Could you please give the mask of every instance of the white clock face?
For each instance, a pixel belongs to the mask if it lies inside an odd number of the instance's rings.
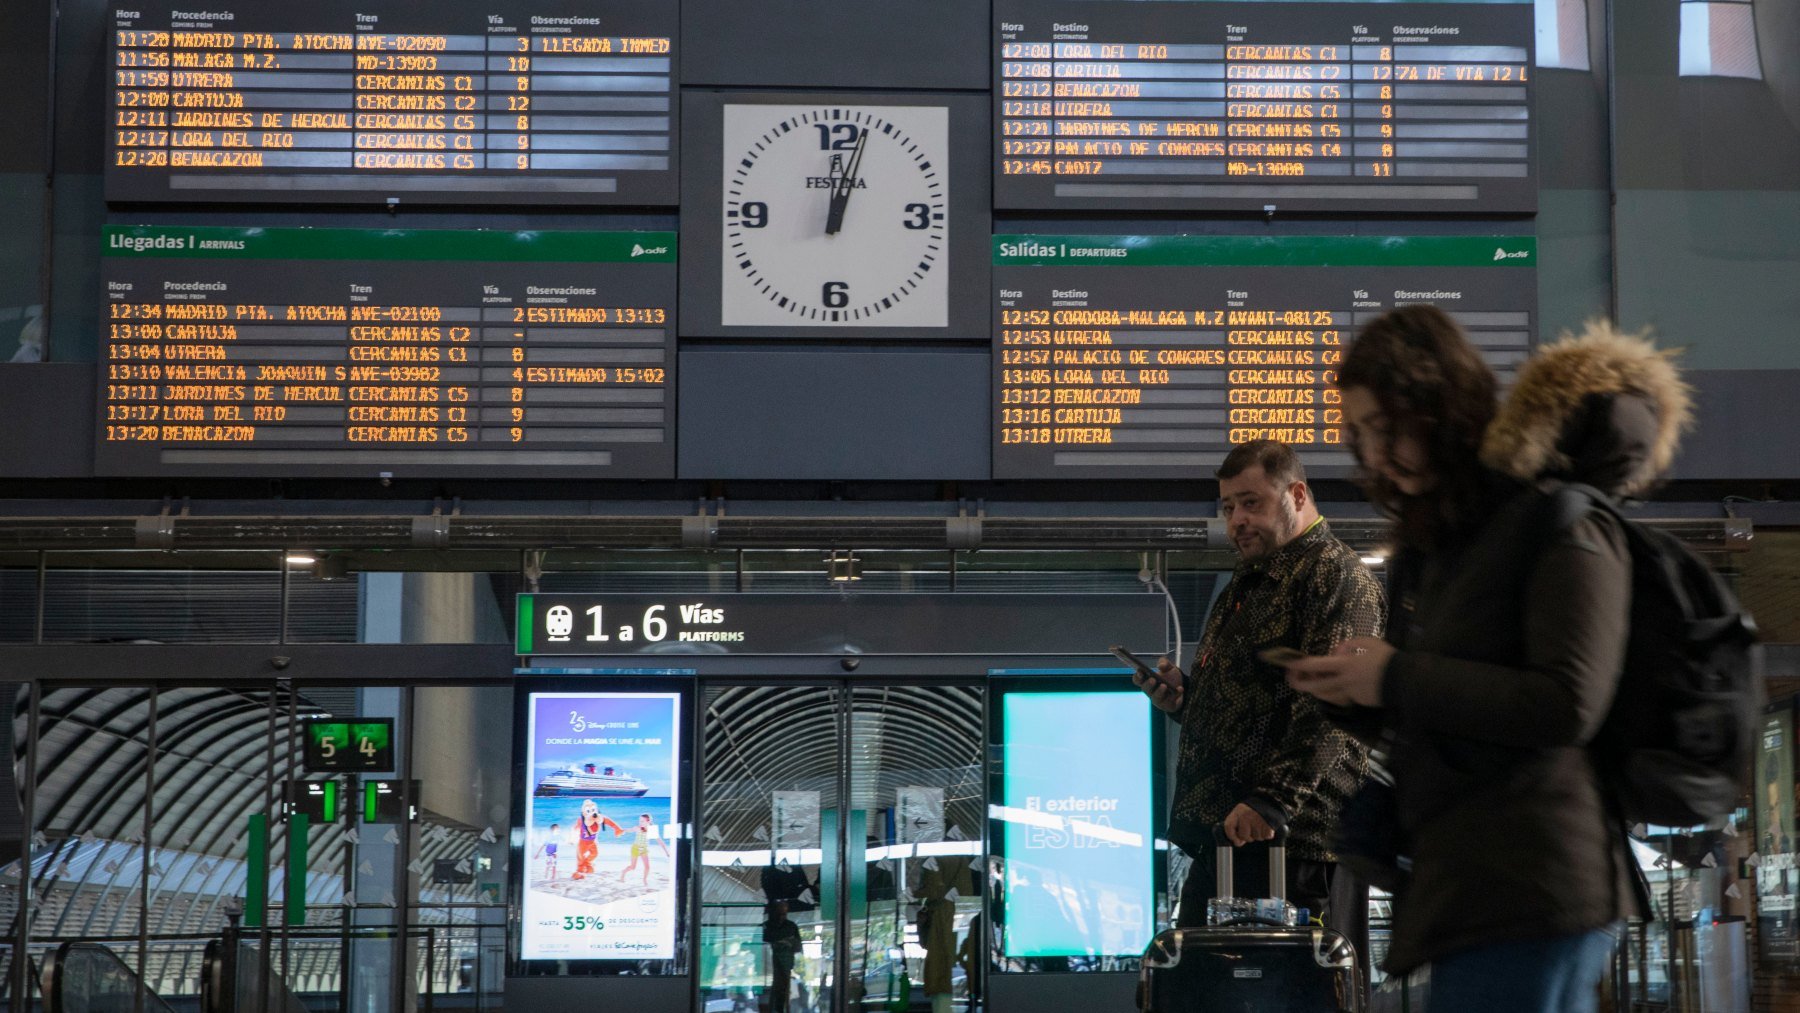
[[[940,106],[725,105],[723,111],[722,325],[794,327],[945,327],[948,322],[948,111]]]

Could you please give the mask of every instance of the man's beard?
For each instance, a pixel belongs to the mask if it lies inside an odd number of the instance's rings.
[[[1289,498],[1284,496],[1279,500],[1277,526],[1272,530],[1267,532],[1257,531],[1262,549],[1251,554],[1239,546],[1241,559],[1245,562],[1254,562],[1270,555],[1286,544],[1298,535],[1298,518],[1297,511]],[[1272,538],[1282,538],[1281,544],[1276,545]]]

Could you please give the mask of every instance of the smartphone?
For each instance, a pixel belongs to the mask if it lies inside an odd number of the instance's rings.
[[[1293,662],[1307,658],[1311,656],[1291,647],[1277,646],[1257,651],[1257,657],[1264,662],[1285,668]]]
[[[1132,667],[1146,679],[1156,679],[1173,689],[1179,688],[1179,683],[1173,671],[1166,677],[1159,673],[1158,669],[1150,665],[1120,645],[1112,645],[1108,651],[1121,661]]]

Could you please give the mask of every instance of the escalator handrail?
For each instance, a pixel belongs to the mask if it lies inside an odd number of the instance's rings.
[[[44,998],[46,1013],[64,1013],[62,998],[62,968],[68,949],[75,944],[72,940],[46,953],[40,976],[39,986]]]
[[[228,1013],[231,1003],[225,998],[229,993],[225,986],[226,947],[224,937],[208,940],[203,952],[200,979],[199,997],[201,1013]]]
[[[43,971],[40,977],[40,987],[45,998],[46,1013],[67,1013],[63,993],[64,971],[69,955],[77,949],[92,950],[106,954],[137,978],[135,969],[130,968],[111,948],[100,943],[84,940],[68,940],[47,954]]]

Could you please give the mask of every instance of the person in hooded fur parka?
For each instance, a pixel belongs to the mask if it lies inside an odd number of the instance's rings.
[[[1295,662],[1288,672],[1293,686],[1324,701],[1334,719],[1381,748],[1392,779],[1390,853],[1367,860],[1391,864],[1395,914],[1385,968],[1398,975],[1430,963],[1430,1012],[1583,1013],[1591,1011],[1621,920],[1641,913],[1631,852],[1585,748],[1607,713],[1620,676],[1628,627],[1631,563],[1623,532],[1614,517],[1598,509],[1559,531],[1544,523],[1545,490],[1560,482],[1585,482],[1616,498],[1641,493],[1667,467],[1690,417],[1689,394],[1668,358],[1644,340],[1596,323],[1526,362],[1504,406],[1496,406],[1494,378],[1454,321],[1431,306],[1396,309],[1365,326],[1346,355],[1339,375],[1346,429],[1371,499],[1395,520],[1396,554],[1390,562],[1392,615],[1386,640],[1352,639],[1331,656]]]

